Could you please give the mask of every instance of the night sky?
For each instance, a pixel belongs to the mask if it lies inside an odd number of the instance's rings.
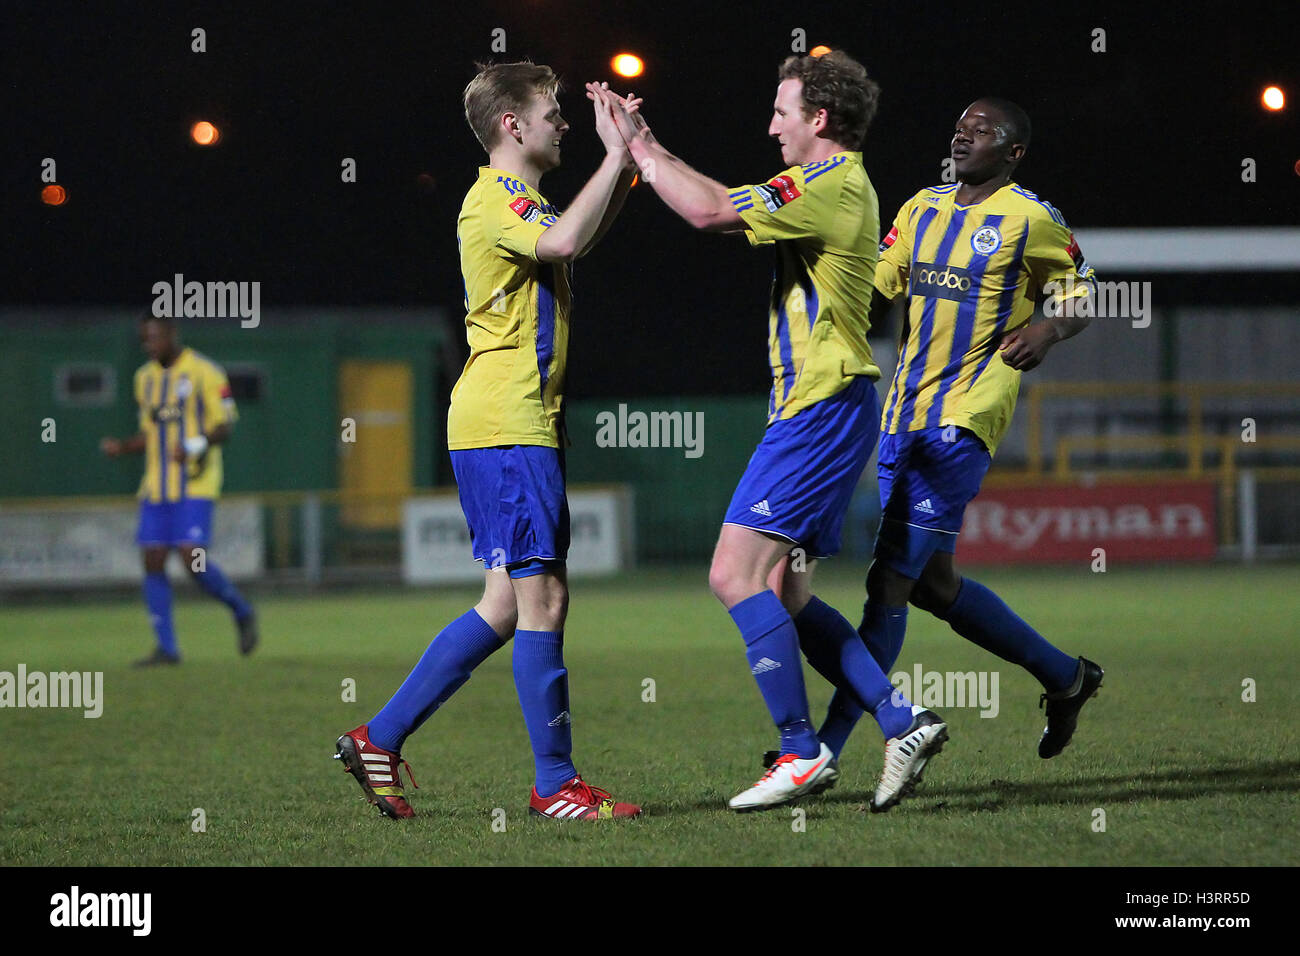
[[[644,112],[660,140],[683,159],[730,185],[768,178],[781,168],[779,149],[766,135],[777,65],[790,51],[792,29],[860,58],[885,91],[864,156],[887,220],[918,187],[938,182],[952,124],[968,103],[985,92],[1017,100],[1034,119],[1034,140],[1016,179],[1057,206],[1074,227],[1295,225],[1300,207],[1300,61],[1294,5],[1255,9],[1238,3],[1121,13],[1065,4],[934,5],[797,2],[718,6],[571,2],[351,4],[330,1],[310,4],[156,4],[5,5],[4,301],[12,305],[149,305],[151,285],[178,272],[199,280],[260,280],[264,313],[281,306],[374,305],[447,309],[459,328],[461,285],[455,245],[455,214],[484,157],[463,119],[460,95],[497,26],[506,30],[506,61],[525,57],[552,65],[566,80],[564,166],[542,180],[543,193],[563,207],[601,156],[581,82],[612,77],[608,59],[626,49],[646,59],[646,76],[613,84],[645,96]],[[576,266],[570,394],[762,391],[765,387],[766,297],[772,254],[736,238],[694,233],[640,185],[605,243]],[[40,163],[51,156],[71,199],[58,209],[40,204]],[[188,143],[187,129],[194,120],[210,119],[224,131],[220,146],[205,151]],[[1258,94],[1270,82],[1288,91],[1288,109],[1266,114]],[[340,182],[342,158],[356,158],[358,183]],[[1258,161],[1258,183],[1241,182],[1242,158]],[[207,53],[191,53],[190,29],[207,31]],[[1094,27],[1106,29],[1107,53],[1090,52]]]

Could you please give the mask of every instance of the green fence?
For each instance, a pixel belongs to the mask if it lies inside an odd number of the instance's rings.
[[[231,376],[241,418],[225,462],[225,490],[232,492],[337,487],[338,477],[338,366],[345,359],[399,359],[411,363],[413,375],[414,486],[434,484],[443,444],[444,413],[438,406],[441,349],[445,336],[436,313],[426,319],[394,321],[392,311],[332,310],[265,315],[257,328],[241,329],[237,320],[197,319],[181,322],[182,341],[223,365]],[[136,424],[132,387],[134,370],[146,360],[138,346],[136,313],[129,310],[82,312],[53,322],[48,311],[26,315],[19,309],[0,313],[0,401],[7,440],[0,458],[0,496],[130,494],[138,484],[140,461],[129,458],[111,462],[97,452],[101,436],[132,434]],[[102,388],[85,387],[97,378]]]
[[[394,310],[333,310],[269,313],[255,329],[240,329],[237,320],[182,320],[182,340],[222,364],[231,375],[241,417],[225,461],[227,493],[335,489],[339,487],[339,366],[347,359],[399,359],[411,363],[415,390],[413,401],[414,488],[451,483],[445,468],[444,346],[446,330],[438,313],[415,319]],[[126,310],[86,310],[67,315],[0,311],[0,407],[9,441],[0,457],[0,497],[132,495],[139,479],[139,459],[107,460],[97,450],[102,435],[127,435],[136,427],[131,388],[133,371],[145,360],[138,346],[136,313]],[[568,476],[571,484],[625,483],[634,490],[636,555],[642,561],[708,560],[733,489],[765,428],[767,396],[593,399],[568,403]],[[875,524],[874,484],[867,476],[845,525],[845,553],[857,559],[866,553]],[[676,423],[677,447],[636,447],[635,413]],[[395,528],[376,535],[374,560],[392,562],[399,542]],[[66,388],[72,378],[87,374],[104,377],[99,391]],[[47,420],[54,420],[56,441],[42,441]],[[297,528],[288,526],[279,537],[295,541]],[[331,533],[332,511],[322,532]]]

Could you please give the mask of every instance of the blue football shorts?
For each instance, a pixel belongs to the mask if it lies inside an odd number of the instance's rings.
[[[967,504],[977,495],[992,458],[982,441],[965,428],[935,427],[881,436],[878,460],[879,491],[882,515],[874,552],[876,558],[908,578],[917,579],[936,550],[953,554]]]
[[[200,546],[208,546],[211,542],[211,529],[214,507],[213,499],[189,498],[171,502],[140,502],[139,517],[136,541],[141,547],[174,547],[184,544]]]
[[[844,390],[795,414],[792,418],[771,423],[745,469],[727,510],[724,522],[784,538],[805,550],[809,559],[831,557],[840,550],[842,523],[854,491],[869,460],[877,437],[881,412],[874,380],[860,375]]]
[[[505,568],[512,578],[527,577],[566,561],[570,540],[570,518],[566,494],[564,458],[559,449],[543,446],[517,445],[456,450],[450,452],[461,505],[470,530],[473,556],[489,569]]]

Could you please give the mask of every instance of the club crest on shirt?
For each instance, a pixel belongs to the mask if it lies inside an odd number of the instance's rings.
[[[175,393],[178,398],[183,400],[191,394],[192,390],[192,386],[188,377],[181,375],[178,380],[175,387]]]
[[[784,205],[801,195],[791,176],[781,175],[765,184],[760,184],[755,187],[769,212],[775,212]]]
[[[979,255],[988,256],[997,251],[1003,242],[999,231],[995,227],[986,225],[976,230],[971,237],[971,244],[974,251]]]
[[[512,201],[509,206],[514,212],[527,222],[536,222],[543,214],[541,208],[533,201],[526,197],[519,197]]]

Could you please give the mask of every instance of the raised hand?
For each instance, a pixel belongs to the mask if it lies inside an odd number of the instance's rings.
[[[626,98],[619,101],[622,110],[630,120],[637,134],[651,141],[655,140],[640,110],[643,99],[629,94]]]
[[[643,130],[649,130],[638,111],[642,100],[629,94],[623,99],[608,88],[608,84],[588,83],[587,88],[587,97],[597,102],[603,101],[609,109],[622,139],[629,145]]]
[[[606,84],[586,83],[587,95],[593,102],[596,130],[609,155],[622,157],[627,164],[631,162],[625,140],[618,127],[614,109],[611,104]]]

